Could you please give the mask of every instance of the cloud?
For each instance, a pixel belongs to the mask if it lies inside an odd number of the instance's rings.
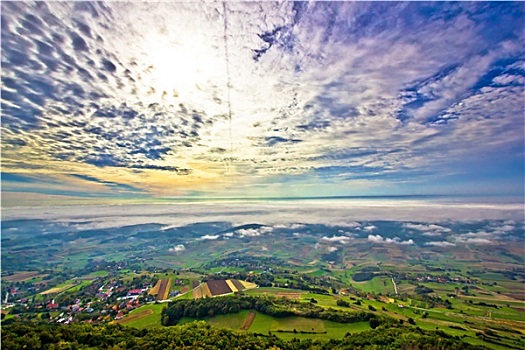
[[[287,229],[296,230],[304,228],[306,226],[303,224],[292,223],[290,224],[282,224],[274,225],[273,228],[276,229]]]
[[[334,252],[338,250],[338,248],[336,247],[328,247],[328,251],[330,252]]]
[[[511,171],[513,164],[522,164],[524,74],[522,52],[524,12],[520,3],[439,3],[430,5],[419,3],[305,2],[158,3],[86,3],[64,2],[32,3],[2,2],[2,163],[7,172],[21,173],[31,167],[38,172],[55,175],[73,173],[130,186],[142,182],[144,191],[154,196],[180,196],[197,189],[209,195],[321,195],[332,194],[393,193],[423,191],[439,183],[453,194],[455,176],[477,178],[483,184],[492,184],[494,177],[511,184],[508,193],[523,193],[522,169]],[[464,164],[478,158],[480,171]],[[485,187],[469,182],[471,191]],[[73,186],[65,180],[63,194]],[[499,159],[503,166],[493,167],[493,159]],[[31,190],[41,194],[40,186]]]
[[[401,241],[398,237],[390,238],[384,238],[380,235],[369,235],[368,237],[368,241],[375,243],[397,244],[404,245],[413,245],[414,241],[411,239],[405,241]]]
[[[235,233],[239,235],[240,238],[247,237],[255,237],[270,233],[273,231],[273,227],[263,226],[257,229],[253,228],[236,230]]]
[[[45,207],[35,207],[35,196],[31,195],[27,200],[34,207],[2,207],[2,220],[31,219],[40,219],[59,220],[71,218],[85,218],[89,223],[89,227],[98,229],[148,223],[156,223],[166,226],[165,229],[183,226],[199,222],[230,222],[235,226],[259,222],[265,225],[264,231],[269,233],[274,225],[302,222],[306,224],[328,224],[345,223],[349,220],[383,220],[433,222],[441,220],[470,221],[507,219],[511,218],[523,223],[523,205],[519,203],[509,203],[491,204],[466,202],[444,203],[429,201],[408,202],[384,200],[380,206],[377,200],[372,207],[365,202],[345,201],[285,201],[277,202],[255,201],[239,202],[217,201],[151,204],[145,203],[111,205],[98,203],[79,207],[71,206],[67,211],[59,210],[50,210]],[[8,192],[2,192],[2,197],[11,194]]]
[[[471,244],[479,244],[481,245],[490,244],[494,243],[490,240],[485,238],[467,238],[463,236],[464,237],[459,237],[455,238],[455,241],[458,243]]]
[[[177,252],[184,251],[186,249],[184,245],[180,244],[173,247],[174,248],[169,248],[168,251],[171,252]]]
[[[205,235],[196,239],[197,240],[215,240],[219,238],[221,236],[219,235]]]
[[[439,225],[433,224],[423,224],[405,223],[404,227],[411,230],[416,230],[422,232],[422,235],[427,236],[440,236],[444,233],[448,233],[452,230]]]
[[[446,241],[434,241],[430,242],[426,242],[425,245],[430,246],[444,247],[457,246],[455,245],[457,244]]]
[[[322,237],[321,240],[331,242],[338,242],[344,244],[348,243],[350,240],[350,238],[346,236],[335,236],[335,235],[331,237],[325,236]]]
[[[380,243],[384,242],[384,240],[382,236],[380,235],[369,235],[367,240],[376,243]]]

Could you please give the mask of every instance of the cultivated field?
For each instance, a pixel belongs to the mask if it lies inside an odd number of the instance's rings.
[[[23,271],[21,272],[15,272],[14,274],[10,275],[2,276],[2,280],[8,282],[21,282],[29,280],[35,278],[40,278],[45,277],[48,275],[46,274],[39,274],[39,272],[35,271]]]
[[[73,287],[75,285],[71,284],[68,284],[61,287],[55,287],[47,290],[39,294],[46,295],[53,294],[57,294],[67,290]]]
[[[154,327],[161,326],[161,311],[164,306],[163,304],[148,304],[137,309],[131,312],[120,320],[116,321],[116,323],[141,329]]]
[[[158,293],[162,282],[161,281],[163,280],[158,280],[155,286],[149,290],[148,294],[156,296]]]
[[[170,289],[171,281],[171,279],[162,279],[161,282],[158,293],[156,299],[157,300],[166,300],[168,297]]]
[[[208,286],[207,283],[204,283],[193,289],[193,298],[196,299],[202,298],[205,297],[212,297],[212,295]]]
[[[226,282],[228,286],[232,292],[236,292],[239,291],[239,290],[232,281],[233,280],[226,280]]]
[[[208,287],[212,295],[212,296],[216,296],[231,293],[232,291],[229,286],[227,282],[224,280],[211,280],[207,282]]]

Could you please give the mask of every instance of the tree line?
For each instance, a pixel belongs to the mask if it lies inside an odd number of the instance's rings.
[[[483,348],[465,343],[454,337],[441,332],[427,331],[412,327],[394,326],[387,329],[366,331],[358,334],[348,334],[344,338],[325,341],[308,339],[302,340],[294,338],[289,341],[280,340],[276,335],[266,335],[250,333],[242,333],[213,327],[202,321],[178,326],[138,330],[134,328],[108,324],[102,325],[78,324],[62,325],[58,324],[18,323],[2,326],[2,349],[8,350],[29,349],[54,349],[58,350],[73,349],[111,349],[115,350],[126,349],[134,350],[161,349],[204,349],[208,350],[229,349],[235,350],[262,349],[300,350],[357,349],[462,349],[466,350]]]
[[[279,318],[293,316],[297,316],[334,321],[341,323],[350,323],[368,321],[371,319],[377,319],[380,323],[394,323],[394,320],[383,316],[379,316],[369,312],[359,311],[358,312],[339,310],[331,308],[325,308],[318,306],[313,303],[307,303],[284,298],[238,295],[236,296],[230,296],[189,300],[178,300],[171,302],[162,311],[162,324],[166,326],[175,325],[182,317],[200,318],[209,316],[229,314],[238,312],[242,310],[255,310],[268,315]]]

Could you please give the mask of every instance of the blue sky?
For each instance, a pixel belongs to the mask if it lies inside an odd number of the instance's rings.
[[[1,2],[2,96],[2,205],[53,203],[60,200],[137,199],[196,196],[215,197],[259,197],[421,194],[524,195],[524,172],[525,2],[293,2],[159,3],[41,2],[35,3]]]

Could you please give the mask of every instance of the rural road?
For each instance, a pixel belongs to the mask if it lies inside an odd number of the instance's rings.
[[[393,278],[391,278],[394,288],[396,296],[397,295],[398,295],[397,285],[396,284]]]

